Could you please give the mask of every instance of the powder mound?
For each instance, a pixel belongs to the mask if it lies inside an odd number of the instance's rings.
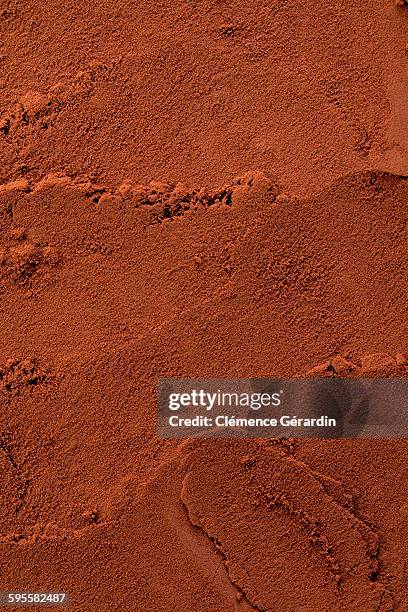
[[[408,366],[408,354],[400,353],[398,353],[395,358],[398,366]]]
[[[364,354],[360,357],[348,358],[338,355],[312,368],[306,372],[305,377],[336,377],[336,376],[357,378],[375,376],[379,377],[400,376],[408,375],[407,367],[408,365],[408,358],[406,354],[400,353],[393,357],[385,353],[375,353],[371,354]]]
[[[0,392],[7,396],[16,396],[25,390],[33,388],[46,382],[49,376],[48,371],[39,365],[36,360],[26,359],[21,360],[17,359],[9,359],[4,365],[0,367]]]
[[[233,189],[231,185],[224,186],[221,190],[211,193],[204,190],[190,190],[181,183],[178,183],[172,187],[161,183],[152,183],[147,187],[141,187],[133,193],[139,201],[139,205],[150,206],[155,206],[155,212],[150,224],[155,224],[181,216],[190,211],[194,211],[200,208],[206,209],[213,206],[232,206]]]
[[[152,213],[147,225],[156,225],[198,210],[206,210],[213,207],[219,207],[230,208],[234,206],[244,206],[247,202],[246,196],[250,193],[261,193],[265,201],[270,204],[274,204],[280,194],[280,188],[276,180],[258,171],[250,171],[242,175],[235,177],[231,182],[213,190],[202,188],[191,188],[180,182],[170,184],[158,181],[152,181],[147,184],[134,184],[130,181],[125,181],[113,189],[94,183],[89,178],[74,179],[62,173],[50,173],[34,183],[25,179],[11,182],[0,185],[0,193],[22,191],[33,194],[55,187],[63,187],[77,191],[94,204],[101,205],[113,200],[138,208],[149,207]]]
[[[41,269],[50,268],[56,266],[59,260],[56,251],[52,247],[48,246],[43,247],[29,242],[23,242],[25,238],[24,230],[20,228],[13,228],[10,232],[10,238],[20,243],[16,245],[11,245],[5,248],[0,248],[0,288],[6,284],[10,284],[20,286],[28,286],[33,276],[37,274]]]
[[[0,120],[0,131],[6,139],[16,138],[23,135],[27,130],[38,129],[48,129],[52,124],[53,119],[62,106],[61,102],[56,99],[36,91],[30,90],[19,99],[12,110],[2,116]]]
[[[0,135],[11,141],[26,137],[31,132],[43,131],[53,126],[61,110],[72,105],[76,101],[85,99],[90,97],[97,86],[113,66],[95,61],[92,61],[85,70],[78,71],[72,79],[58,82],[51,87],[44,93],[33,90],[29,90],[19,98],[15,105],[0,117]]]
[[[87,192],[102,203],[109,197],[119,197],[121,200],[131,202],[137,207],[145,206],[152,207],[153,213],[149,225],[159,224],[198,210],[205,210],[211,207],[231,207],[240,204],[242,195],[246,195],[251,191],[263,191],[272,204],[279,193],[279,189],[275,182],[262,173],[253,171],[234,178],[232,182],[212,191],[204,189],[191,189],[182,183],[170,184],[154,181],[146,185],[138,185],[134,186],[129,182],[124,182],[114,191],[109,194],[105,188],[95,188]]]
[[[5,193],[9,192],[20,191],[24,192],[30,190],[30,182],[26,179],[19,179],[0,185],[0,193]],[[0,124],[1,127],[1,121]]]

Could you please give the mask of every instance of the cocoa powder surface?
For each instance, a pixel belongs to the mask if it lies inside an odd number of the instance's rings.
[[[104,0],[98,4],[26,1],[3,2],[0,8],[0,545],[1,590],[69,591],[71,611],[219,612],[249,610],[296,612],[403,612],[406,608],[407,440],[267,440],[167,441],[156,438],[155,387],[158,377],[406,376],[408,371],[407,322],[407,66],[408,10],[384,0],[325,2],[137,2]]]

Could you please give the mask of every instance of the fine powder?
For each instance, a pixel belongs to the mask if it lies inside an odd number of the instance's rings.
[[[3,1],[0,5],[0,520],[1,591],[69,592],[68,610],[90,612],[248,612],[405,612],[407,605],[408,440],[160,440],[156,435],[156,384],[158,377],[286,377],[297,376],[408,377],[407,315],[408,127],[408,8],[389,0],[323,2],[184,0],[137,3],[132,0],[103,0],[99,3],[26,0]]]

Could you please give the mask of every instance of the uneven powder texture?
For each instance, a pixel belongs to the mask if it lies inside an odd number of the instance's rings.
[[[70,591],[69,610],[88,612],[249,612],[405,612],[407,608],[407,440],[159,440],[155,434],[155,386],[158,376],[225,377],[297,376],[404,377],[408,375],[407,317],[408,87],[407,73],[408,9],[385,0],[324,2],[198,1],[140,3],[106,0],[96,3],[3,1],[0,15],[0,590]]]

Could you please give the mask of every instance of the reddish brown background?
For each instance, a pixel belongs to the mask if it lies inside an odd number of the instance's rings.
[[[407,441],[372,440],[167,442],[155,437],[155,382],[159,376],[289,376],[330,371],[343,376],[405,376],[407,371],[407,75],[408,10],[384,0],[362,2],[224,1],[62,3],[25,0],[0,4],[0,527],[1,589],[6,590],[68,590],[74,611],[225,612],[230,610],[390,612],[407,610]]]

